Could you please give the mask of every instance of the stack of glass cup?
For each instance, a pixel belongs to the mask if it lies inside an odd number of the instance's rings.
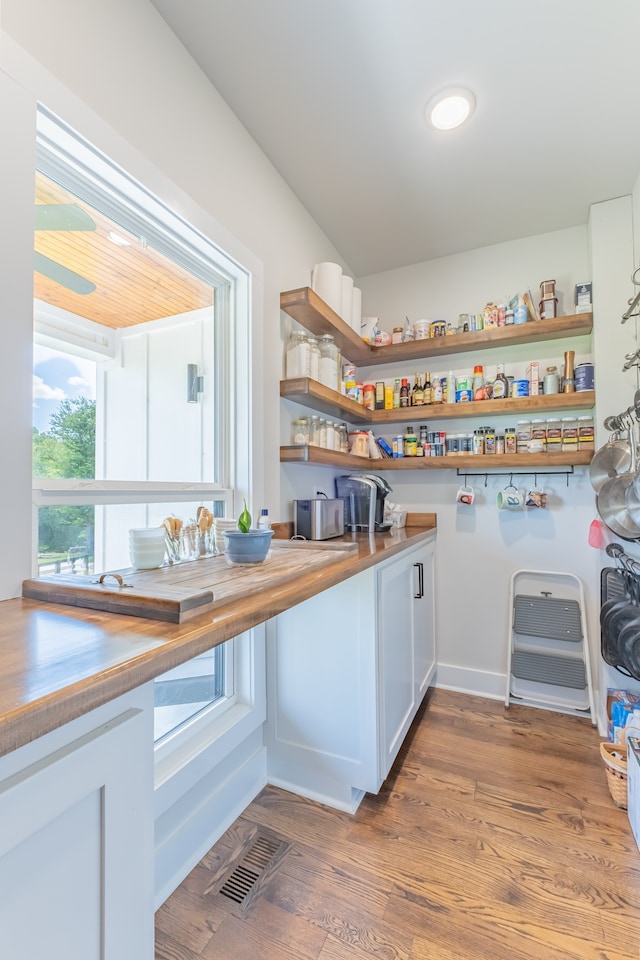
[[[138,528],[129,530],[129,552],[132,565],[138,569],[151,569],[159,567],[163,564],[165,557],[165,527],[152,527],[150,528]]]
[[[224,554],[226,546],[224,535],[224,530],[233,530],[237,529],[237,519],[220,518],[216,517],[213,522],[213,526],[216,554]]]

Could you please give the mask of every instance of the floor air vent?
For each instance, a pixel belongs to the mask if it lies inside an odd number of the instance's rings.
[[[267,880],[272,874],[290,847],[290,844],[273,836],[259,836],[241,860],[226,878],[219,890],[219,894],[239,905],[246,907],[253,901]]]

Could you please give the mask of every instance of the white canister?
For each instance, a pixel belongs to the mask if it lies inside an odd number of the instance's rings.
[[[342,304],[342,269],[339,264],[328,262],[323,262],[313,266],[311,273],[311,287],[337,314],[341,316]]]
[[[362,315],[362,293],[360,289],[354,286],[353,289],[352,301],[351,324],[352,329],[360,336]]]
[[[342,289],[340,315],[346,324],[351,326],[352,318],[353,285],[354,283],[353,278],[343,274],[341,279]]]

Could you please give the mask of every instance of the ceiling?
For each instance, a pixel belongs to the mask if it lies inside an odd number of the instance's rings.
[[[58,265],[87,281],[90,292],[79,293],[39,272],[37,263],[34,275],[34,297],[41,301],[111,328],[122,328],[213,305],[213,289],[134,236],[42,174],[36,173],[35,203],[49,205],[54,214],[59,205],[71,204],[85,211],[96,229],[49,229],[35,230],[35,252],[51,260],[54,275]],[[120,246],[109,238],[114,233],[129,244]]]
[[[635,0],[349,0],[181,0],[151,1],[342,255],[357,277],[469,249],[587,223],[589,204],[630,193],[640,170],[640,125],[637,121],[639,91],[637,45],[640,34],[640,4]],[[452,84],[469,86],[478,100],[469,124],[448,133],[429,129],[424,121],[424,104],[435,91]]]

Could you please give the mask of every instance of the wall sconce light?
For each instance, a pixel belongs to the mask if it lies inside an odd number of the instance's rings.
[[[203,393],[204,389],[204,377],[198,375],[198,368],[197,364],[187,364],[187,403],[197,403],[199,398],[199,394]]]

